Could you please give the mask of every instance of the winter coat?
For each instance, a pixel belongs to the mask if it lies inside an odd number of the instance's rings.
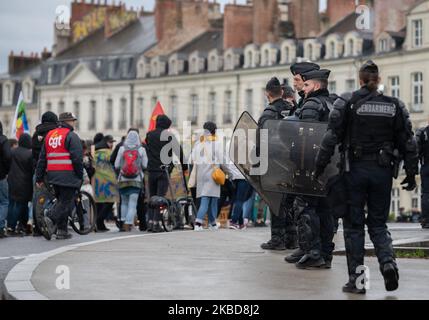
[[[33,192],[33,157],[31,147],[31,136],[27,134],[22,134],[19,140],[18,147],[12,151],[12,156],[10,170],[8,177],[9,191],[11,199],[17,202],[25,203],[31,201]]]
[[[46,173],[48,183],[55,185],[79,189],[81,187],[83,179],[83,150],[81,141],[78,135],[74,132],[72,127],[64,123],[60,123],[59,127],[71,129],[65,140],[65,146],[70,154],[73,167],[73,171],[50,171],[46,172],[47,166],[47,162],[45,144],[43,144],[36,170],[36,182],[43,182]]]
[[[156,129],[148,133],[146,139],[146,147],[148,158],[148,165],[147,170],[150,172],[163,172],[160,166],[164,164],[161,160],[161,151],[163,147],[170,143],[174,146],[180,145],[174,136],[169,136],[167,141],[161,141],[161,135],[163,131],[168,129],[171,124],[171,120],[167,119],[169,118],[161,115],[157,117]],[[185,171],[187,170],[187,165],[183,162],[184,156],[183,151],[181,147],[180,148],[178,154],[176,154],[182,164],[182,170]],[[168,155],[172,157],[171,153]],[[172,149],[175,151],[175,148]]]
[[[118,178],[119,189],[134,187],[139,189],[143,189],[144,175],[143,170],[147,168],[148,162],[148,157],[145,148],[141,147],[141,142],[138,134],[134,131],[130,131],[126,139],[123,144],[119,149],[115,162],[115,168],[120,172],[124,166],[124,161],[123,157],[126,150],[133,150],[137,149],[141,160],[141,174],[134,178],[126,178],[120,173]]]
[[[6,136],[3,135],[3,129],[1,121],[0,123],[0,180],[1,180],[5,179],[9,171],[11,158],[11,150],[9,142]]]
[[[214,163],[218,168],[221,163],[221,169],[226,171],[225,173],[229,172],[225,155],[222,149],[223,144],[213,138],[207,132],[202,139],[196,143],[191,154],[189,161],[190,164],[194,164],[195,166],[193,170],[196,169],[197,176],[196,178],[197,198],[206,197],[220,197],[220,186],[213,181],[212,174],[214,169],[213,166]]]
[[[41,150],[44,143],[44,139],[48,133],[50,131],[56,128],[59,125],[55,122],[48,122],[40,124],[36,127],[36,128],[32,138],[32,144],[33,166],[34,170],[37,166],[37,162],[38,162]]]

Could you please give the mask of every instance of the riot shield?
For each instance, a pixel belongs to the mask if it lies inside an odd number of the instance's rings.
[[[276,192],[270,192],[262,189],[261,184],[260,175],[254,173],[252,168],[259,166],[256,160],[252,161],[252,155],[255,155],[257,143],[257,133],[258,125],[249,113],[244,112],[240,117],[234,129],[231,139],[229,152],[231,160],[265,202],[266,202],[273,214],[278,214],[282,202],[283,194]]]
[[[326,185],[329,179],[338,174],[339,155],[337,151],[333,158],[321,177],[314,179],[315,164],[315,160],[323,137],[327,129],[327,123],[315,122],[306,122],[290,120],[269,120],[264,123],[263,129],[267,129],[269,133],[265,137],[261,136],[261,144],[268,143],[268,169],[266,174],[261,177],[261,186],[263,190],[275,192],[306,195],[323,197],[327,195]]]

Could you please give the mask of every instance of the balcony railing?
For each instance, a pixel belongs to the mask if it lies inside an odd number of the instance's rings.
[[[409,103],[409,111],[413,113],[420,113],[424,111],[424,106],[423,102],[422,104]]]

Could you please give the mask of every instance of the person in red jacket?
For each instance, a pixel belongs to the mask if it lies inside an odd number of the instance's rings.
[[[49,184],[53,185],[58,202],[48,216],[43,217],[41,222],[43,235],[47,240],[51,239],[52,235],[57,228],[56,239],[67,239],[72,238],[67,229],[68,216],[73,209],[75,196],[82,184],[83,178],[83,148],[79,136],[73,132],[77,118],[71,113],[64,113],[59,116],[59,126],[48,133],[41,151],[36,173],[36,181],[38,185],[43,184],[45,174]]]

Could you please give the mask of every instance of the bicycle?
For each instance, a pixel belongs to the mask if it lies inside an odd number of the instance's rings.
[[[69,215],[68,219],[68,223],[75,232],[81,235],[86,235],[95,230],[96,219],[97,215],[95,201],[92,195],[86,191],[80,190],[76,192],[75,201],[74,199],[75,204],[73,209]],[[49,214],[55,207],[57,200],[52,186],[48,185],[46,188],[47,192],[39,197],[38,204],[43,206],[41,214],[44,216],[49,216]]]
[[[168,178],[169,187],[168,185],[171,200],[164,197],[155,196],[150,199],[149,206],[152,209],[156,210],[160,216],[163,227],[166,232],[170,232],[179,229],[184,229],[184,225],[189,225],[193,230],[195,225],[195,219],[197,210],[193,199],[189,196],[189,192],[183,172],[182,171],[182,176],[185,188],[186,194],[184,197],[180,197],[176,199],[176,196],[171,183],[171,179],[169,170],[171,166],[167,165],[161,165],[161,169],[165,171]]]

